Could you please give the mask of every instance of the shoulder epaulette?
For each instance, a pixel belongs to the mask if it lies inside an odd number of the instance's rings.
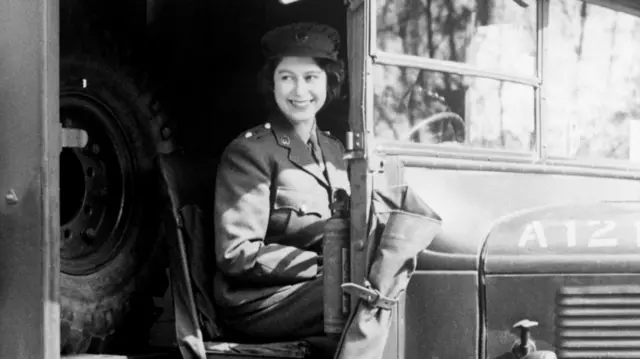
[[[247,139],[257,139],[269,133],[271,128],[271,124],[267,122],[267,123],[255,127],[243,133],[240,137]]]

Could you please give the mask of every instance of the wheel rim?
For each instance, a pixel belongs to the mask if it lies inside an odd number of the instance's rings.
[[[86,275],[96,271],[115,257],[125,243],[123,238],[132,209],[132,189],[134,163],[127,144],[127,140],[114,114],[107,105],[96,98],[85,93],[62,93],[60,100],[60,117],[64,128],[78,128],[87,131],[89,140],[85,148],[64,148],[60,157],[60,250],[61,272],[72,275]]]

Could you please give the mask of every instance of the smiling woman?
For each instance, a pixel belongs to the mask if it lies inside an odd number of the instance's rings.
[[[286,57],[281,60],[276,68],[274,75],[274,94],[275,102],[288,120],[297,125],[303,123],[312,124],[315,120],[315,115],[326,102],[327,77],[323,69],[318,66],[313,58],[303,57]]]
[[[214,216],[217,270],[214,288],[214,298],[221,311],[222,321],[227,330],[260,340],[285,340],[324,335],[323,315],[322,240],[325,222],[331,215],[330,205],[336,193],[349,190],[343,147],[338,140],[318,130],[315,117],[319,110],[338,97],[343,77],[342,63],[337,59],[339,40],[336,31],[328,26],[305,23],[297,23],[269,31],[262,40],[267,62],[261,73],[263,94],[269,105],[269,122],[246,132],[231,143],[223,153],[218,170],[215,195],[216,199]]]
[[[324,107],[340,97],[340,90],[344,77],[344,67],[342,61],[322,53],[317,53],[313,56],[305,56],[305,48],[302,52],[292,49],[287,51],[282,50],[284,55],[291,52],[291,56],[269,56],[260,74],[261,91],[270,113],[282,113],[288,120],[302,125],[298,134],[306,141],[310,132],[316,121],[316,114]],[[306,39],[304,43],[311,40]]]

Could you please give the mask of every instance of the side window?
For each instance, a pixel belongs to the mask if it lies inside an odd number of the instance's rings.
[[[399,54],[426,59],[429,67],[433,66],[436,70],[422,70],[400,66],[378,64],[374,66],[374,132],[377,139],[425,144],[453,143],[464,147],[508,150],[519,152],[529,152],[535,149],[536,131],[535,124],[534,87],[536,72],[537,18],[535,1],[528,7],[520,6],[512,0],[377,0],[376,37],[378,51],[392,55]],[[457,65],[477,69],[478,74],[459,75],[454,72]],[[490,72],[495,76],[482,76],[483,72]]]
[[[535,76],[536,32],[536,2],[528,0],[532,4],[527,7],[521,7],[513,0],[377,0],[376,35],[378,49],[387,53],[411,55],[472,65],[488,70],[531,76]]]
[[[640,161],[640,18],[637,13],[625,13],[618,2],[573,0],[376,0],[374,67],[372,72],[374,87],[374,133],[377,140],[426,145],[446,143],[473,150],[479,149],[538,154],[543,158],[559,158],[593,163],[605,160]]]
[[[632,15],[577,0],[556,0],[550,2],[546,76],[544,80],[548,119],[545,124],[545,141],[549,155],[581,159],[612,159],[640,161],[640,69],[640,18]]]
[[[492,79],[421,70],[403,68],[387,65],[376,65],[374,69],[374,97],[375,135],[377,139],[428,144],[444,144],[491,149],[500,149],[518,152],[529,152],[535,148],[534,92],[531,86]]]

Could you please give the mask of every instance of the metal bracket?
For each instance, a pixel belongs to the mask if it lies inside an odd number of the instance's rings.
[[[365,136],[363,132],[354,132],[348,131],[346,135],[346,146],[347,152],[343,159],[348,161],[358,159],[367,159],[368,171],[371,172],[384,173],[384,158],[373,153],[369,154],[368,157],[365,150],[364,141]]]
[[[368,171],[372,173],[385,173],[384,169],[385,163],[384,158],[374,153],[369,158],[367,163],[368,167]]]
[[[360,132],[356,132],[348,131],[346,134],[346,149],[349,151],[360,151],[360,150],[364,151],[364,133]]]
[[[82,148],[86,146],[88,142],[88,136],[87,132],[81,129],[62,128],[61,135],[62,133],[62,147],[75,148]]]
[[[383,295],[377,290],[371,287],[368,283],[364,286],[353,283],[345,283],[341,285],[342,290],[352,296],[358,297],[368,303],[375,308],[379,308],[385,310],[391,310],[397,303],[399,299],[390,298]]]
[[[357,159],[366,159],[366,154],[364,148],[364,134],[361,132],[356,132],[348,131],[346,134],[346,148],[347,152],[343,158],[347,161]]]

